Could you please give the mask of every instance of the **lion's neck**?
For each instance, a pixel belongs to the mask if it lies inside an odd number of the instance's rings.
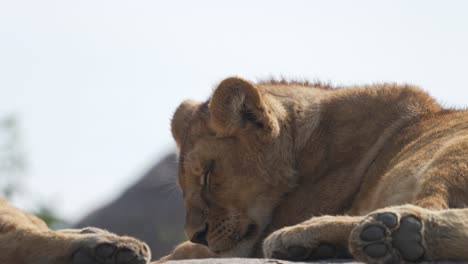
[[[387,85],[365,88],[353,88],[328,91],[320,96],[320,101],[315,97],[310,99],[311,105],[307,106],[301,105],[301,109],[311,109],[316,115],[306,111],[295,111],[298,115],[294,117],[295,123],[295,140],[296,170],[298,174],[298,180],[297,189],[290,193],[275,213],[280,215],[276,219],[284,219],[272,224],[279,226],[293,224],[306,219],[314,215],[331,214],[344,214],[352,205],[354,196],[359,192],[359,187],[366,176],[368,168],[378,157],[381,152],[386,150],[397,132],[413,119],[437,110],[441,108],[427,95],[416,88],[399,87]],[[291,219],[290,215],[296,215],[297,219]]]

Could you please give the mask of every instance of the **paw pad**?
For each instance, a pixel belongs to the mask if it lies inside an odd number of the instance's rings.
[[[310,250],[305,248],[306,247],[298,246],[292,246],[287,249],[288,254],[292,260],[293,259],[300,260],[307,259],[308,255],[310,254]]]
[[[403,260],[411,262],[421,260],[424,256],[424,249],[422,239],[422,221],[413,215],[404,216],[399,219],[395,213],[387,212],[371,216],[360,226],[358,226],[359,237],[355,251],[360,251],[368,257],[367,262],[374,263],[378,262],[391,263],[397,263]]]
[[[381,222],[387,226],[388,228],[392,228],[396,227],[398,223],[398,219],[396,215],[393,213],[384,213],[377,215],[376,220]]]
[[[109,243],[102,243],[104,244],[100,244],[96,249],[96,256],[102,259],[106,259],[111,257],[114,253],[116,249],[117,248],[113,245]]]
[[[385,236],[385,230],[382,228],[378,226],[368,226],[361,234],[361,239],[365,241],[374,241],[383,239]]]
[[[128,249],[123,249],[117,253],[115,258],[117,264],[124,264],[129,263],[133,260],[137,258],[137,254],[133,251]]]
[[[392,234],[393,246],[397,248],[400,252],[403,258],[410,261],[416,261],[424,255],[424,249],[421,244],[422,238],[420,231],[422,226],[420,221],[417,218],[410,216],[401,219],[400,223],[400,227],[397,231]]]
[[[146,258],[148,258],[148,253],[144,252],[140,254],[128,248],[124,247],[119,247],[116,245],[109,243],[101,243],[95,247],[94,251],[89,248],[85,246],[79,249],[73,254],[72,259],[72,264],[143,264],[147,262]]]
[[[388,250],[386,245],[383,243],[375,243],[377,244],[372,244],[365,247],[364,250],[368,255],[374,258],[378,258],[382,257],[386,255]]]
[[[312,252],[311,257],[311,259],[327,259],[335,257],[337,255],[336,251],[337,253],[336,247],[330,244],[326,243],[322,243]]]

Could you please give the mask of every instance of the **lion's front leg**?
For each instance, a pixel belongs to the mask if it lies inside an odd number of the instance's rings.
[[[55,231],[49,230],[19,229],[11,233],[12,239],[10,243],[16,244],[15,248],[6,249],[10,252],[3,252],[0,260],[4,257],[13,262],[4,262],[8,263],[45,264],[144,264],[149,263],[151,255],[150,251],[146,244],[136,239],[129,237],[123,237],[115,235],[106,231],[95,228],[87,228],[79,230],[75,230]]]
[[[361,217],[339,216],[323,216],[321,217],[316,217],[297,225],[286,227],[272,233],[264,240],[263,247],[264,256],[268,258],[272,258],[292,260],[306,260],[336,258],[350,258],[347,248],[349,235],[354,227],[363,219]]]
[[[150,260],[151,254],[148,246],[144,243],[136,239],[128,237],[122,237],[100,229],[94,228],[88,228],[77,230],[66,230],[56,231],[50,230],[44,222],[31,214],[22,211],[10,205],[5,201],[0,198],[0,263],[45,264],[147,264]]]
[[[212,258],[218,257],[205,246],[187,241],[177,246],[174,250],[170,255],[166,256],[155,262],[153,264],[163,263],[170,260],[195,259]]]

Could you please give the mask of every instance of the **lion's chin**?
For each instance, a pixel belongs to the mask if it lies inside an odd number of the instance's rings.
[[[218,256],[226,258],[238,257],[243,258],[249,257],[252,255],[253,247],[256,243],[257,242],[253,239],[249,240],[245,240],[241,241],[238,243],[233,247],[231,249],[219,252],[215,252]]]
[[[219,250],[210,247],[211,252],[212,251],[221,257],[250,257],[252,254],[254,246],[259,238],[260,237],[259,233],[259,229],[256,224],[252,224],[248,226],[248,227],[245,233],[239,241],[239,242],[235,244],[231,247],[227,249]]]

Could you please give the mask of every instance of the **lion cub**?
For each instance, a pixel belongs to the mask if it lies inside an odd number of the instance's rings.
[[[133,238],[127,237],[120,237],[106,231],[95,228],[87,228],[79,230],[67,230],[53,231],[49,229],[43,221],[32,215],[21,211],[9,205],[4,200],[0,199],[0,263],[3,264],[144,264],[150,261],[150,251],[147,245]]]
[[[431,97],[419,88],[407,85],[390,84],[344,87],[333,87],[317,83],[271,81],[255,83],[234,77],[222,80],[207,102],[184,101],[177,109],[172,120],[172,132],[180,152],[178,182],[183,192],[186,209],[186,235],[191,242],[184,243],[162,260],[198,257],[261,257],[296,260],[336,258],[351,256],[358,260],[373,263],[396,263],[432,260],[468,260],[468,153],[468,110],[444,109]]]

